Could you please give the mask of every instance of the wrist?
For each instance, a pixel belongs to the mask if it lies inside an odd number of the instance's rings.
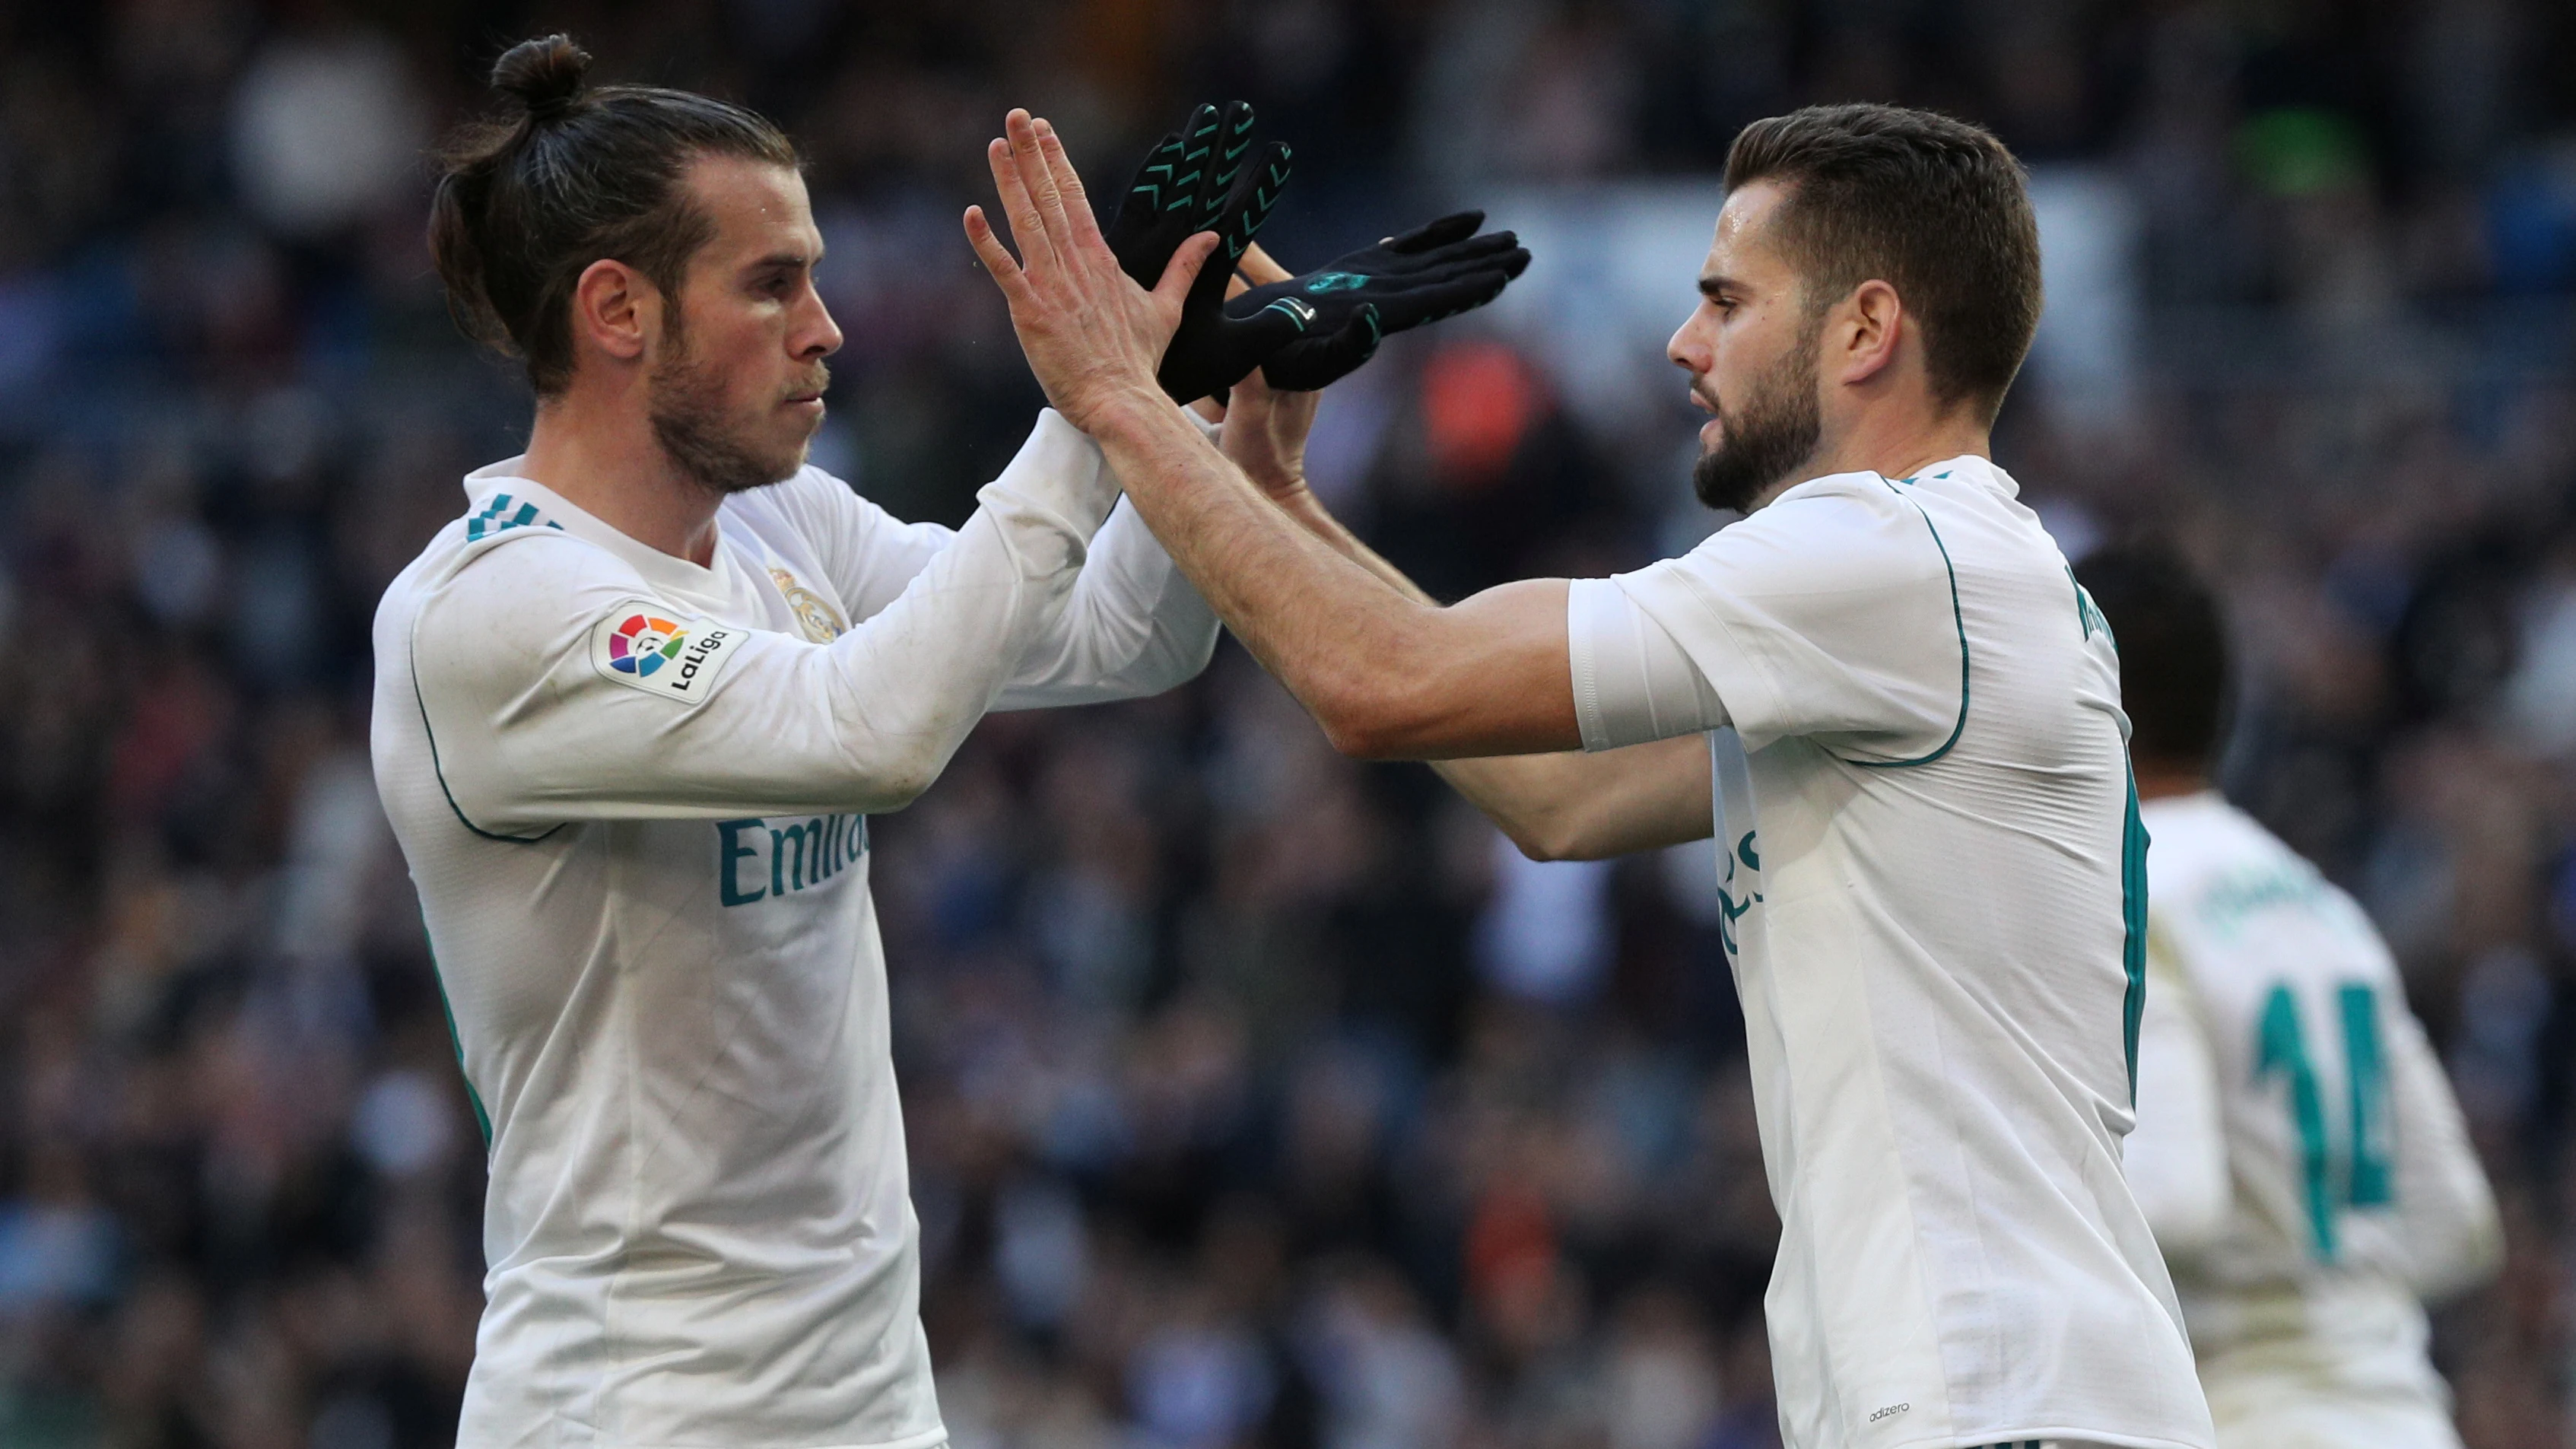
[[[1284,506],[1293,506],[1311,498],[1311,490],[1301,470],[1245,469],[1246,475],[1259,491],[1272,502]]]
[[[1088,403],[1073,421],[1088,434],[1105,445],[1114,442],[1135,442],[1178,427],[1195,434],[1179,410],[1159,387],[1118,389]]]

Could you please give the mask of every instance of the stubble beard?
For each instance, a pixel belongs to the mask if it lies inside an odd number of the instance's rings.
[[[1819,316],[1794,348],[1760,375],[1744,405],[1723,416],[1724,425],[1719,442],[1701,453],[1692,470],[1695,495],[1706,507],[1748,513],[1766,491],[1808,463],[1814,456],[1822,430],[1815,375],[1820,354],[1822,320]]]
[[[806,461],[811,434],[787,448],[763,442],[752,427],[729,415],[724,379],[717,369],[698,359],[677,322],[668,335],[669,353],[655,364],[648,381],[648,415],[655,439],[677,468],[713,493],[728,495],[771,485],[793,477]]]

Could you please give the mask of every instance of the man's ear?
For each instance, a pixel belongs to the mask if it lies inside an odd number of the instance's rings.
[[[604,258],[591,263],[578,278],[571,302],[571,325],[577,355],[585,343],[618,361],[633,361],[643,357],[650,339],[659,332],[662,300],[657,288],[637,270],[622,262]]]
[[[1827,335],[1829,374],[1843,384],[1860,384],[1880,375],[1896,358],[1898,344],[1908,322],[1900,297],[1891,284],[1876,278],[1861,283],[1837,309]]]

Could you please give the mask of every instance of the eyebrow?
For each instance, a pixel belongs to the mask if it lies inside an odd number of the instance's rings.
[[[811,255],[800,252],[779,252],[764,256],[746,266],[745,271],[763,271],[775,269],[806,269],[820,262],[822,251],[818,247]]]
[[[1701,295],[1714,298],[1722,291],[1739,288],[1739,284],[1735,278],[1712,274],[1700,276],[1697,281],[1697,290]]]

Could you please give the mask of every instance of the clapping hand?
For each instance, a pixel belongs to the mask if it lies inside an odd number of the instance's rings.
[[[1258,367],[1273,387],[1300,392],[1321,389],[1369,361],[1383,337],[1488,303],[1526,266],[1530,256],[1510,231],[1477,235],[1483,212],[1461,212],[1355,252],[1300,278],[1257,278],[1254,290],[1228,299],[1226,278],[1246,257],[1291,176],[1289,149],[1275,142],[1254,150],[1252,108],[1238,102],[1197,107],[1180,131],[1164,137],[1141,165],[1103,230],[1129,277],[1151,286],[1182,237],[1203,229],[1221,234],[1222,255],[1192,289],[1157,376],[1171,398],[1185,403],[1220,395]]]
[[[1199,231],[1178,243],[1147,291],[1124,272],[1096,221],[1081,183],[1051,125],[1017,108],[1006,117],[1006,135],[988,145],[988,161],[1019,256],[998,237],[981,207],[969,207],[963,221],[970,243],[1004,295],[1022,348],[1051,404],[1076,426],[1092,432],[1106,415],[1143,397],[1162,405],[1155,375],[1218,236]]]

